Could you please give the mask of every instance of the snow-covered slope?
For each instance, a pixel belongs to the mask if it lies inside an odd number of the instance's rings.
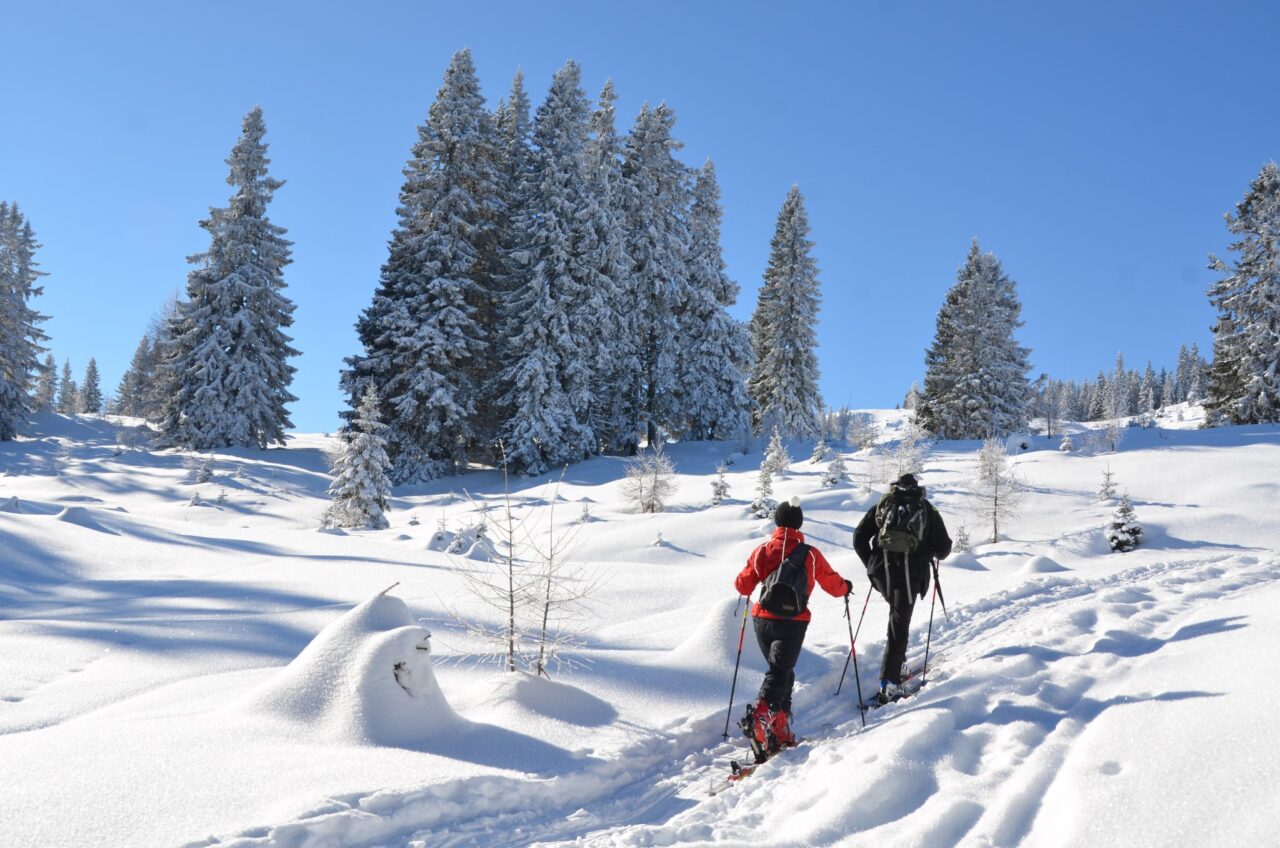
[[[396,492],[389,531],[318,533],[327,482],[324,436],[297,437],[286,450],[218,452],[203,483],[200,458],[123,448],[125,422],[42,416],[29,437],[0,447],[0,787],[0,845],[212,845],[1066,845],[1267,844],[1280,825],[1272,795],[1280,777],[1280,737],[1270,720],[1280,687],[1268,674],[1280,585],[1276,496],[1280,481],[1280,427],[1196,430],[1193,409],[1153,430],[1129,430],[1117,453],[1063,454],[1048,436],[1015,440],[1015,467],[1028,492],[1006,538],[943,563],[948,618],[938,609],[932,627],[939,668],[920,696],[872,713],[863,729],[850,682],[833,698],[849,648],[843,602],[820,595],[797,672],[796,723],[808,741],[732,787],[722,779],[744,745],[721,739],[742,618],[730,581],[770,525],[746,514],[761,456],[724,444],[672,445],[679,486],[668,512],[637,515],[622,497],[623,460],[605,457],[570,467],[562,480],[513,480],[511,497],[537,534],[550,522],[577,535],[572,562],[595,587],[573,658],[581,667],[548,680],[472,660],[485,645],[456,619],[499,625],[498,613],[469,594],[463,572],[496,568],[492,546],[467,531],[502,500],[502,476],[487,472]],[[819,466],[798,460],[775,485],[775,497],[801,497],[807,535],[856,586],[855,622],[866,585],[849,545],[852,528],[876,497],[866,476],[880,464],[865,452],[845,455],[856,482],[824,490]],[[985,539],[968,495],[978,444],[941,443],[927,455],[923,481],[951,527]],[[1095,497],[1106,467],[1134,501],[1147,541],[1129,554],[1109,554],[1101,529],[1112,508]],[[874,688],[887,611],[872,597],[858,643],[862,691]],[[748,633],[733,717],[758,686],[763,665]],[[708,507],[716,464],[729,459],[730,500]],[[917,609],[912,655],[921,654],[929,610]],[[876,413],[891,441],[901,413]]]

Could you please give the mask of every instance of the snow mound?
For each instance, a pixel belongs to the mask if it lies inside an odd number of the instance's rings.
[[[24,511],[20,502],[17,496],[12,496],[0,506],[0,512],[20,514]]]
[[[55,516],[55,520],[76,525],[88,529],[112,535],[120,535],[115,531],[105,527],[95,520],[87,508],[81,506],[65,507]]]
[[[607,724],[617,717],[617,712],[609,703],[576,687],[523,672],[518,671],[501,675],[495,682],[486,700],[491,704],[509,703],[529,712],[570,724],[586,727],[595,727]]]
[[[695,667],[732,672],[738,655],[738,645],[743,623],[743,599],[727,598],[717,602],[703,614],[696,615],[700,623],[695,631],[672,651],[664,663],[685,667]],[[759,656],[759,650],[743,651],[744,664],[754,666],[752,661]]]
[[[1054,573],[1068,571],[1069,569],[1063,566],[1047,556],[1036,556],[1029,559],[1018,572],[1022,574],[1039,574]]]
[[[945,560],[942,564],[948,567],[952,567],[970,571],[986,571],[988,570],[972,552],[961,552],[953,554]]]
[[[327,739],[344,743],[416,748],[459,724],[460,720],[448,704],[436,680],[430,658],[429,631],[416,624],[405,602],[381,593],[359,605],[322,630],[302,652],[277,675],[246,697],[240,706],[249,713],[271,716],[298,726],[302,733],[314,732]]]

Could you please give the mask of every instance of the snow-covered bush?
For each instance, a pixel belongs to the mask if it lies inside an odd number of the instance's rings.
[[[1134,509],[1127,493],[1122,496],[1119,504],[1112,516],[1106,532],[1109,545],[1113,552],[1125,552],[1133,549],[1141,543],[1143,532],[1141,525],[1137,521]]]
[[[971,551],[971,542],[966,525],[962,525],[958,528],[952,549],[954,553],[965,553]]]
[[[1075,445],[1069,434],[1064,434],[1058,449],[1063,452],[1073,452],[1075,449]]]
[[[675,490],[675,466],[659,445],[652,449],[639,454],[627,463],[623,492],[626,497],[641,513],[654,513],[663,511],[666,501]]]
[[[818,464],[828,461],[831,452],[824,437],[820,437],[815,445],[813,452],[810,458],[811,464]]]

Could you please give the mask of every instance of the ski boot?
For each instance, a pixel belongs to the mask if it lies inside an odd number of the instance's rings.
[[[756,764],[765,762],[771,754],[777,750],[776,743],[773,737],[771,716],[767,703],[761,698],[753,705],[749,705],[745,714],[740,722],[740,726],[748,740]]]
[[[773,742],[775,746],[770,753],[775,753],[783,748],[792,747],[796,745],[798,741],[790,727],[791,715],[790,711],[780,710],[770,714],[770,730]]]

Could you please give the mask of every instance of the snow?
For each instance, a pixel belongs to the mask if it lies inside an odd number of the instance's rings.
[[[217,451],[204,484],[181,452],[116,449],[120,419],[38,415],[29,436],[0,445],[0,715],[0,845],[449,846],[453,845],[1102,846],[1268,843],[1280,822],[1271,794],[1280,777],[1280,734],[1271,720],[1280,684],[1265,674],[1267,651],[1280,638],[1277,491],[1280,487],[1280,426],[1197,429],[1201,411],[1188,406],[1151,429],[1128,429],[1117,453],[1060,453],[1057,438],[1036,436],[1009,461],[1027,494],[996,544],[970,504],[979,442],[938,442],[925,456],[922,480],[952,531],[967,524],[974,548],[941,564],[947,610],[934,609],[931,650],[937,666],[919,695],[859,718],[852,679],[833,698],[849,649],[843,603],[820,592],[797,671],[796,726],[807,741],[734,786],[723,781],[729,759],[746,755],[739,738],[721,739],[744,612],[731,580],[771,524],[747,514],[764,446],[701,442],[669,446],[677,483],[665,513],[638,514],[624,497],[625,460],[605,456],[571,466],[559,484],[556,526],[578,533],[572,559],[597,586],[582,622],[576,669],[540,677],[476,660],[485,647],[450,612],[495,625],[493,609],[468,595],[463,570],[497,567],[464,544],[452,554],[433,538],[468,539],[483,506],[502,502],[502,475],[485,471],[394,491],[387,530],[317,533],[327,502],[329,437],[294,436],[286,449]],[[800,498],[806,535],[853,584],[855,626],[867,584],[850,546],[853,527],[876,498],[873,452],[842,450],[853,485],[822,487],[823,466],[798,460],[774,480],[776,499]],[[1130,497],[1146,535],[1137,550],[1110,554],[1103,530],[1114,506],[1095,497],[1105,467]],[[887,606],[872,596],[857,642],[862,693],[875,689]],[[558,476],[511,479],[511,496],[536,534],[546,526]],[[765,665],[747,631],[732,719],[754,695]],[[929,609],[917,607],[909,658],[922,656]],[[727,461],[730,498],[707,505],[717,467]],[[873,412],[883,434],[902,414]],[[808,458],[813,444],[793,443],[790,454]]]

